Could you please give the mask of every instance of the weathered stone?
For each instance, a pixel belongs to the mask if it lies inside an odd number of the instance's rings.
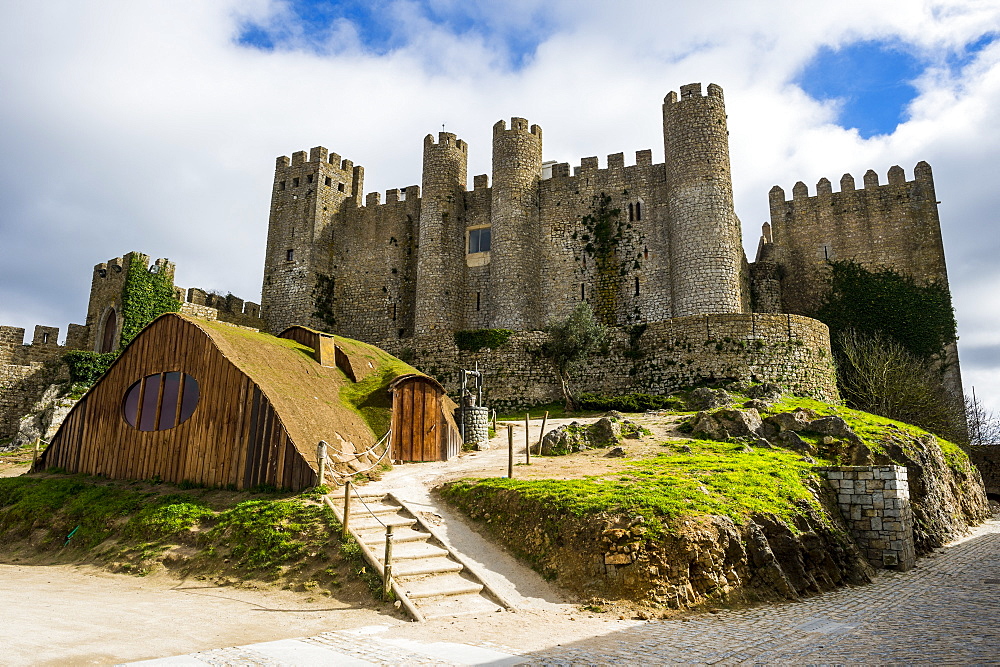
[[[725,390],[721,389],[714,390],[706,387],[700,387],[691,391],[687,401],[688,408],[692,410],[708,410],[732,404],[732,398]]]
[[[815,455],[817,452],[815,446],[804,440],[794,431],[788,430],[779,433],[776,437],[775,442],[785,448],[811,455]]]
[[[610,449],[610,451],[604,456],[611,457],[622,457],[626,456],[626,452],[624,448],[620,446],[616,446]]]
[[[754,399],[761,399],[772,403],[780,399],[782,394],[781,387],[773,383],[762,383],[749,388],[746,393],[749,398]]]

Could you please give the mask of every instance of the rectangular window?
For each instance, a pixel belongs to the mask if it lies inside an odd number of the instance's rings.
[[[313,176],[314,175],[311,174],[307,175],[307,183],[311,184],[312,182],[313,184]]]
[[[635,220],[640,222],[642,218],[641,213],[641,203],[637,202],[635,205]]]
[[[580,297],[581,301],[584,301],[586,297],[585,296],[585,283],[581,283],[580,290]]]
[[[345,191],[345,184],[341,182],[342,183],[338,183],[338,191],[343,192]]]
[[[491,245],[491,227],[486,227],[482,228],[469,230],[469,246],[468,253],[489,252]]]
[[[284,191],[286,188],[286,181],[283,180],[279,182],[279,190]]]
[[[629,204],[628,208],[629,212],[629,220],[630,222],[635,220],[635,213],[634,204],[630,203]]]
[[[332,185],[332,178],[328,176],[326,177],[325,178],[325,185],[328,186],[328,187]]]
[[[480,312],[481,306],[481,293],[477,291],[476,294],[476,310]]]
[[[294,177],[293,180],[293,184],[292,182],[293,187],[298,187],[299,185],[299,179],[298,177]]]
[[[294,250],[289,248],[286,252],[286,261],[294,261]]]

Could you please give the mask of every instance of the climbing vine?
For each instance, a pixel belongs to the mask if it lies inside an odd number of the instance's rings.
[[[957,340],[957,329],[949,291],[945,285],[937,282],[919,283],[912,277],[903,275],[891,269],[871,271],[852,261],[837,261],[832,263],[829,290],[816,314],[817,318],[831,328],[831,338],[836,342],[845,331],[852,330],[863,335],[894,340],[915,356],[926,359],[942,353],[947,345]]]
[[[166,273],[150,272],[138,258],[133,257],[127,272],[122,291],[122,325],[120,341],[120,349],[128,345],[142,329],[158,316],[170,312],[179,312],[181,303],[175,298],[172,276]]]
[[[454,332],[454,338],[456,345],[460,350],[476,352],[485,348],[495,349],[505,344],[510,337],[515,332],[505,329],[480,329],[478,330],[467,330]]]

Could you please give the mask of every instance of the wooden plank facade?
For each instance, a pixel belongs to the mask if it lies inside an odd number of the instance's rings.
[[[158,479],[175,483],[185,481],[205,485],[246,489],[261,485],[297,490],[316,484],[315,462],[308,461],[293,443],[279,415],[261,389],[216,347],[211,338],[188,319],[177,316],[164,316],[154,322],[138,336],[97,385],[73,408],[41,460],[41,468],[55,467],[118,479]],[[131,386],[144,378],[177,370],[198,381],[198,402],[189,419],[164,430],[139,430],[124,419],[124,397]],[[158,403],[163,401],[163,388],[158,389]]]
[[[452,415],[453,404],[447,400],[443,387],[433,378],[420,375],[405,375],[398,378],[390,385],[393,393],[392,408],[392,459],[403,462],[419,462],[448,460],[460,451],[460,436]]]

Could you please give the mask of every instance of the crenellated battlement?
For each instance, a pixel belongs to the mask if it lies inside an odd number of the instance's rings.
[[[664,97],[664,105],[671,105],[690,100],[697,99],[714,98],[720,103],[724,103],[723,89],[718,85],[713,83],[708,85],[707,90],[707,96],[702,96],[702,83],[693,83],[680,86],[680,96],[676,91],[671,91]]]
[[[862,180],[863,188],[860,192],[878,190],[882,188],[895,188],[911,185],[918,185],[931,188],[929,192],[933,193],[933,179],[931,167],[927,162],[921,161],[914,167],[914,177],[912,181],[907,181],[904,170],[898,165],[891,166],[887,173],[887,183],[881,185],[878,173],[871,169],[866,171]],[[790,201],[792,202],[819,197],[858,192],[854,176],[846,172],[840,179],[840,190],[835,192],[832,188],[831,182],[826,177],[822,178],[817,182],[815,194],[810,196],[808,185],[801,181],[797,182],[792,189],[792,198],[787,201],[784,189],[777,185],[773,186],[768,194],[772,206]]]
[[[506,121],[502,120],[496,122],[493,127],[494,136],[506,133],[529,133],[536,136],[540,141],[542,137],[542,129],[537,124],[529,126],[529,120],[517,117],[512,117],[510,123],[510,127],[508,130]]]
[[[453,147],[465,153],[468,153],[468,147],[466,142],[458,138],[454,133],[444,132],[440,132],[438,136],[438,140],[436,143],[433,134],[427,134],[424,139],[424,144],[425,148],[430,146]]]

